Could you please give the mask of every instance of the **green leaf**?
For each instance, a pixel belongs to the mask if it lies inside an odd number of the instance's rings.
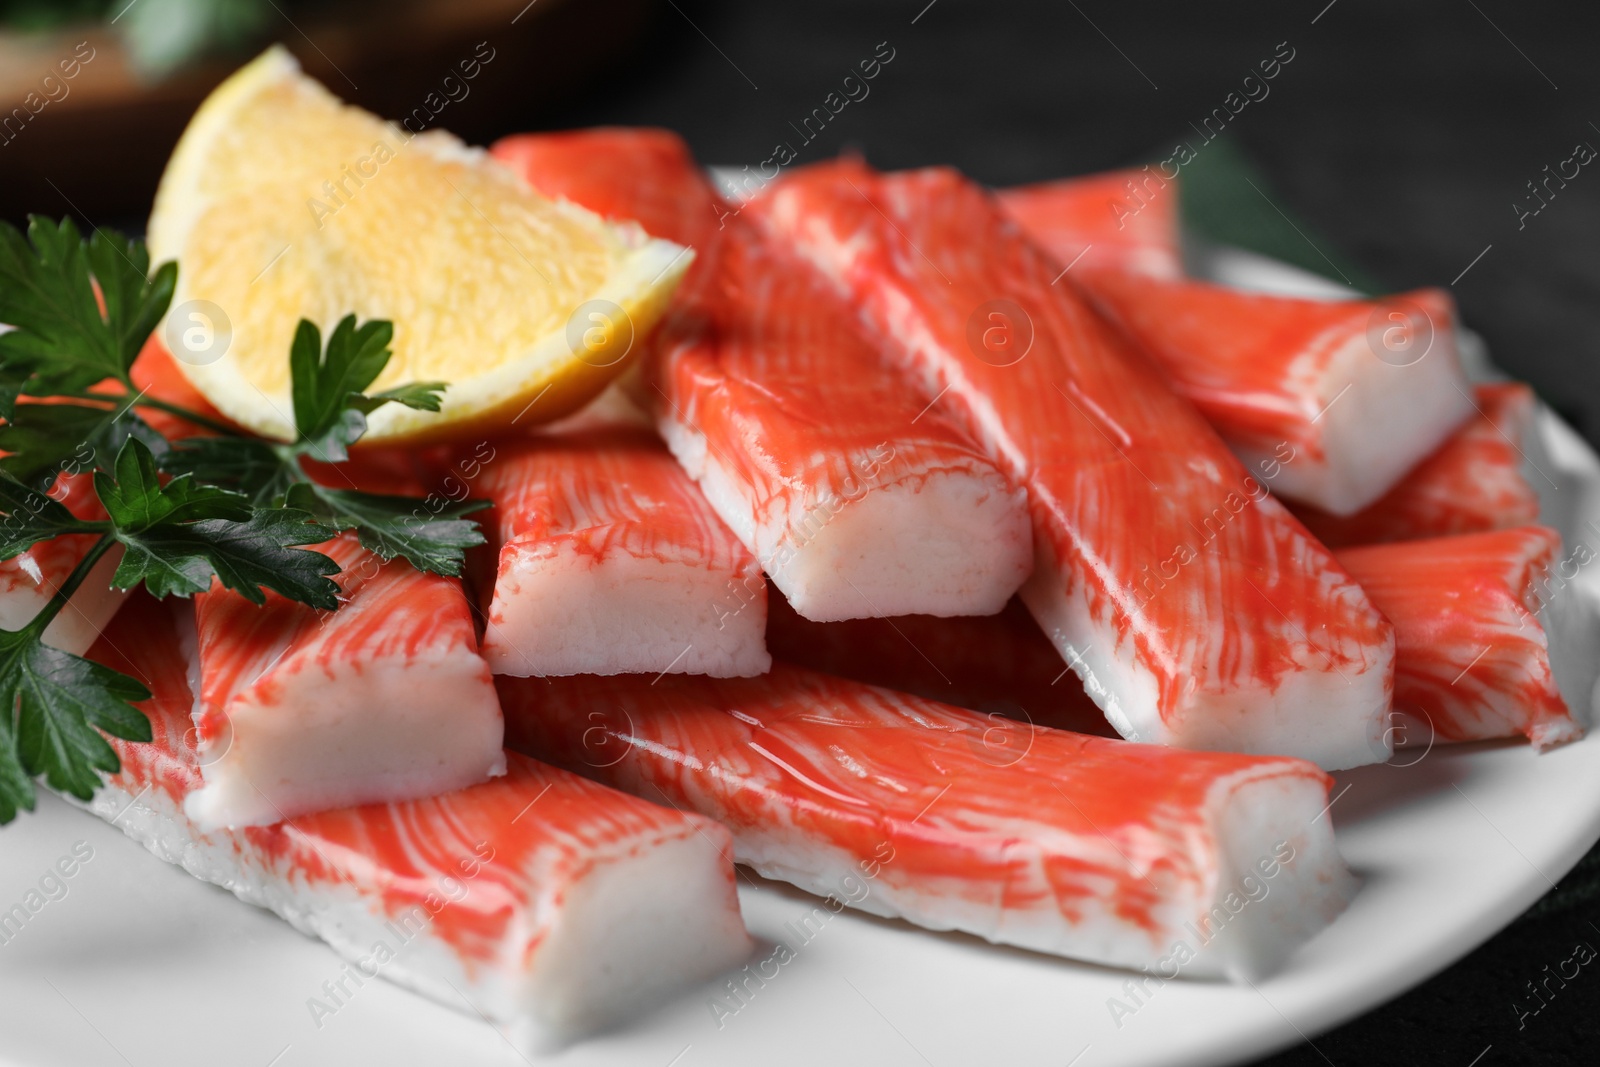
[[[182,524],[205,520],[248,521],[254,512],[244,494],[196,482],[192,476],[180,476],[162,485],[156,461],[150,449],[139,439],[130,439],[116,455],[114,476],[98,470],[94,476],[95,489],[119,535],[137,534],[162,524]]]
[[[11,705],[0,717],[0,826],[8,823],[14,819],[19,809],[33,810],[36,802],[35,791],[32,779],[23,768],[16,747],[12,722],[15,715],[15,697]]]
[[[356,531],[362,545],[387,560],[400,555],[417,569],[458,578],[463,570],[465,549],[486,543],[478,524],[464,517],[489,506],[488,502],[470,500],[449,504],[435,512],[422,500],[328,488],[307,483],[293,487],[286,500],[290,506],[302,508],[329,525]]]
[[[334,465],[348,459],[348,447],[365,434],[367,426],[366,417],[357,409],[353,407],[344,410],[320,437],[299,442],[299,451],[317,461]]]
[[[110,377],[126,382],[128,368],[170,302],[176,278],[176,265],[169,262],[148,279],[148,254],[143,244],[106,231],[85,242],[69,218],[58,224],[33,215],[26,239],[11,225],[0,223],[0,320],[16,328],[0,336],[0,379],[7,394],[56,395],[83,391]],[[98,281],[107,310],[102,316],[95,292]]]
[[[0,427],[0,451],[8,453],[0,462],[0,469],[29,484],[46,490],[60,473],[79,473],[108,463],[130,437],[138,437],[156,452],[165,452],[168,443],[135,412],[101,405],[61,402],[18,404],[11,419]]]
[[[106,230],[96,230],[88,245],[88,263],[106,304],[105,326],[115,342],[121,370],[125,374],[135,361],[152,331],[158,326],[170,303],[177,279],[177,264],[169,260],[150,275],[148,252],[143,242]]]
[[[343,317],[329,336],[325,353],[322,349],[320,332],[308,319],[300,322],[292,344],[290,358],[294,413],[298,438],[320,459],[333,463],[347,458],[346,448],[365,431],[364,413],[351,407],[351,399],[362,394],[388,364],[393,328],[386,320],[371,320],[357,328],[355,314]]]
[[[255,505],[267,505],[277,502],[301,477],[276,444],[252,438],[215,436],[189,438],[176,442],[160,460],[162,470],[175,475],[191,474],[196,480],[226,487],[244,494]]]
[[[0,548],[0,560],[10,559],[33,545],[67,533],[97,531],[98,525],[79,521],[64,505],[50,496],[0,473]]]
[[[328,464],[348,460],[348,449],[367,432],[367,415],[386,404],[397,403],[415,410],[440,411],[446,382],[409,382],[368,396],[364,391],[381,373],[391,357],[392,325],[384,320],[372,320],[358,327],[355,314],[345,316],[329,336],[325,352],[321,346],[321,333],[309,320],[300,321],[290,350],[291,388],[297,435],[296,452]]]
[[[256,510],[247,521],[211,520],[153,528],[137,535],[117,535],[127,549],[111,583],[118,588],[129,588],[142,582],[154,596],[187,596],[210,589],[213,577],[258,605],[265,602],[264,588],[323,610],[337,609],[339,588],[328,576],[339,573],[339,564],[325,555],[295,546],[324,543],[337,533],[334,528],[313,523],[310,513],[290,508],[265,508]]]
[[[95,384],[109,373],[115,354],[101,320],[89,272],[84,244],[72,220],[64,219],[58,226],[40,217],[31,217],[27,239],[11,225],[0,222],[0,320],[16,329],[0,336],[0,360],[7,381],[20,386],[40,363],[55,361],[98,368],[84,386]]]
[[[210,589],[213,577],[257,604],[265,601],[264,587],[295,600],[330,610],[337,606],[338,587],[326,576],[339,572],[339,565],[324,555],[297,547],[328,541],[338,530],[314,523],[309,513],[289,508],[253,507],[246,495],[195,481],[191,475],[183,475],[162,486],[156,462],[148,447],[135,438],[118,453],[113,474],[97,470],[94,487],[111,520],[112,534],[126,549],[111,584],[126,589],[143,582],[156,597],[192,595]]]
[[[38,637],[42,627],[30,626],[21,631],[0,631],[0,791],[0,822],[9,821],[19,808],[32,810],[35,800],[31,778],[42,774],[51,787],[87,801],[101,782],[97,770],[115,774],[120,765],[116,754],[99,730],[130,741],[148,741],[151,737],[150,723],[132,703],[149,698],[150,693],[136,680],[88,660],[44,645]],[[17,725],[12,734],[13,714]]]
[[[7,453],[0,461],[0,470],[22,482],[38,488],[48,488],[62,471],[75,473],[93,468],[96,458],[95,440],[103,440],[116,416],[115,410],[97,406],[64,403],[58,404],[27,403],[18,405],[12,418],[0,427],[0,450]]]
[[[436,412],[441,409],[443,392],[449,387],[445,382],[412,382],[368,395],[359,395],[351,399],[351,405],[364,414],[369,414],[386,403],[395,402],[412,409]]]
[[[8,380],[2,360],[0,361],[0,419],[10,420],[14,415],[21,392],[23,382]]]

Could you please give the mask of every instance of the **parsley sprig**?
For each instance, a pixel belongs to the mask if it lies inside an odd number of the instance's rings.
[[[315,324],[300,322],[290,354],[296,440],[282,443],[249,436],[225,423],[139,391],[131,371],[147,339],[166,313],[178,279],[175,262],[151,269],[144,243],[101,229],[85,240],[72,222],[32,217],[26,236],[0,222],[0,484],[0,562],[62,535],[92,538],[89,549],[36,616],[18,631],[0,629],[0,825],[36,805],[35,780],[86,801],[120,762],[105,735],[136,742],[150,740],[150,723],[135,705],[151,695],[138,680],[44,643],[44,633],[107,552],[121,548],[111,585],[122,590],[142,585],[155,597],[194,595],[218,583],[260,605],[269,591],[325,611],[338,608],[337,562],[309,548],[351,529],[370,550],[440,574],[460,575],[465,549],[484,542],[469,514],[486,505],[466,500],[439,513],[410,498],[326,487],[309,476],[304,463],[341,464],[367,428],[367,416],[387,403],[438,411],[444,383],[415,383],[367,394],[391,357],[392,324],[346,317],[332,332],[325,348]],[[105,519],[75,515],[52,494],[64,476],[89,475]],[[171,443],[139,415],[141,408],[177,415],[209,433]]]
[[[11,225],[0,225],[0,321],[13,329],[0,335],[0,429],[0,470],[39,488],[48,488],[68,465],[91,468],[133,435],[157,444],[159,438],[132,409],[136,393],[130,371],[145,340],[166,312],[177,280],[177,264],[166,263],[149,276],[148,254],[142,243],[102,230],[85,242],[69,218],[58,224],[33,216],[26,241]],[[47,404],[18,404],[23,395],[65,401]],[[115,392],[108,394],[95,389],[109,383]]]
[[[36,216],[31,219],[27,239],[7,224],[0,229],[0,320],[15,329],[0,338],[0,365],[4,368],[7,391],[0,394],[0,417],[13,418],[17,394],[71,396],[111,378],[131,387],[129,372],[144,342],[165,313],[176,284],[177,266],[169,261],[150,276],[148,254],[142,243],[102,230],[85,242],[70,219],[57,224]]]
[[[285,505],[302,510],[338,530],[355,530],[363,546],[387,559],[400,556],[419,569],[452,576],[461,575],[465,550],[485,541],[476,523],[465,517],[487,506],[486,502],[466,500],[438,510],[424,509],[416,499],[326,486],[309,477],[303,461],[338,464],[348,458],[348,449],[365,433],[368,415],[389,402],[424,411],[439,411],[443,382],[418,382],[371,394],[365,392],[389,362],[392,325],[376,319],[359,326],[353,314],[338,322],[324,346],[317,326],[302,319],[294,336],[290,358],[296,440],[286,443],[236,436],[198,437],[179,442],[161,460],[165,470],[236,490],[258,505]]]

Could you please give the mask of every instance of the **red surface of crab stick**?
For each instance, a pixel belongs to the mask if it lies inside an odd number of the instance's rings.
[[[1148,168],[1119,170],[1001,190],[997,196],[1007,213],[1064,268],[1079,266],[1112,268],[1166,278],[1180,278],[1183,272],[1180,250],[1178,183]]]
[[[982,712],[1002,728],[1001,718],[1104,736],[1116,735],[1019,599],[1013,599],[996,615],[952,618],[918,615],[818,623],[800,617],[781,597],[770,599],[766,643],[775,658],[793,665]]]
[[[809,265],[764,236],[721,200],[677,136],[654,130],[600,130],[507,139],[494,150],[545,194],[565,196],[601,214],[637,220],[651,233],[695,246],[699,256],[677,298],[678,314],[663,330],[653,383],[659,426],[675,455],[799,613],[816,621],[905,614],[980,615],[998,611],[1026,577],[1033,559],[1023,494],[942,414],[899,385],[853,311]]]
[[[503,725],[488,666],[479,654],[470,607],[458,580],[416,570],[402,558],[385,562],[347,533],[314,548],[340,562],[341,606],[334,612],[319,611],[269,592],[263,607],[219,586],[195,599],[199,691],[195,714],[204,785],[185,798],[185,813],[202,828],[267,824],[328,808],[425,796],[465,787],[504,772]]]
[[[494,509],[482,518],[498,560],[484,638],[484,654],[495,673],[525,676],[631,672],[754,675],[771,665],[765,646],[766,588],[755,559],[718,517],[666,449],[649,431],[616,429],[499,444],[472,487],[472,495],[493,501]]]
[[[1182,968],[1186,974],[1254,977],[1269,972],[1343,907],[1351,887],[1327,820],[1317,820],[1331,780],[1311,764],[1297,759],[1190,752],[1022,726],[1002,745],[984,715],[780,664],[767,676],[746,680],[604,678],[499,679],[512,745],[641,796],[713,817],[733,832],[735,858],[763,874],[878,914],[1073,958],[1122,966]],[[1270,886],[1267,906],[1244,903]]]
[[[1345,516],[1372,504],[1468,419],[1473,411],[1468,385],[1456,351],[1453,301],[1444,290],[1427,289],[1378,300],[1323,301],[1244,292],[1199,282],[1163,280],[1093,267],[1074,271],[1068,276],[1160,366],[1173,386],[1196,405],[1254,474],[1271,478],[1273,491]]]
[[[1339,517],[1306,505],[1290,506],[1315,536],[1331,547],[1399,541],[1502,529],[1536,522],[1540,515],[1539,486],[1549,484],[1548,464],[1536,428],[1537,401],[1530,387],[1519,383],[1485,383],[1473,388],[1478,413],[1375,503],[1351,516]]]
[[[668,129],[645,127],[598,127],[551,133],[521,134],[504,137],[490,147],[491,154],[547,197],[568,200],[615,221],[635,221],[653,236],[670,232],[681,235],[698,256],[737,212],[719,199],[708,200],[683,177],[684,166],[695,167],[684,141]]]
[[[1060,270],[1007,220],[992,197],[951,170],[936,169],[888,177],[848,160],[799,170],[754,199],[744,210],[760,214],[853,296],[913,382],[963,423],[1027,489],[1034,526],[1035,569],[1021,597],[1119,732],[1130,739],[1200,748],[1299,755],[1334,769],[1383,759],[1393,665],[1393,630],[1336,562],[1237,461],[1195,411],[1071,290],[1050,284]]]
[[[1597,636],[1594,619],[1580,591],[1568,587],[1560,561],[1561,536],[1546,527],[1527,526],[1504,530],[1343,550],[1337,555],[1395,626],[1397,641],[1394,711],[1413,720],[1406,729],[1409,740],[1463,741],[1524,735],[1541,749],[1581,736],[1589,720],[1597,669],[1592,652]]]
[[[519,1046],[557,1042],[736,964],[748,951],[724,829],[707,819],[661,808],[512,753],[503,776],[437,797],[321,812],[267,827],[206,831],[185,816],[186,800],[202,788],[203,753],[195,749],[185,658],[166,607],[138,594],[92,653],[100,662],[141,679],[154,696],[141,706],[152,722],[152,743],[112,741],[123,766],[95,796],[91,808],[163,859],[280,915],[300,930],[323,939],[350,963],[336,985],[345,992],[379,975],[462,1012],[479,1013],[508,1027]],[[341,1003],[324,988],[311,1002],[332,1013]]]

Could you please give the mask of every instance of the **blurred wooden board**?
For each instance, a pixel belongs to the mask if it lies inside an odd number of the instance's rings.
[[[285,20],[275,37],[298,57],[307,72],[346,100],[390,119],[411,114],[452,75],[461,78],[458,64],[492,52],[492,57],[431,122],[477,144],[523,127],[531,116],[580,92],[640,44],[658,0],[451,0],[445,3],[407,2],[373,6],[363,21]],[[196,66],[153,85],[142,82],[131,68],[115,34],[97,25],[43,34],[0,34],[0,217],[18,223],[29,213],[76,214],[82,221],[138,227],[148,212],[161,171],[186,123],[206,94],[250,56]],[[60,64],[76,56],[90,56],[68,80]]]

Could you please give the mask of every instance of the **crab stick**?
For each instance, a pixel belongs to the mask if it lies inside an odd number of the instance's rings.
[[[801,615],[820,621],[903,614],[982,615],[998,612],[1026,577],[1033,561],[1024,496],[946,416],[896,384],[879,346],[863,331],[855,313],[810,266],[753,227],[722,201],[679,139],[659,130],[602,130],[509,139],[495,150],[545,194],[565,196],[603,215],[636,219],[651,233],[695,246],[700,253],[659,341],[660,361],[651,391],[663,436],[716,510]]]
[[[1175,279],[1183,275],[1180,250],[1178,185],[1175,180],[1164,178],[1147,166],[1046,182],[1003,190],[998,195],[1002,207],[1028,234],[1063,267],[1104,267]]]
[[[1379,500],[1351,516],[1340,517],[1306,505],[1290,506],[1313,534],[1330,547],[1380,543],[1485,531],[1535,523],[1540,518],[1539,486],[1549,483],[1549,464],[1536,431],[1537,400],[1529,387],[1519,383],[1485,383],[1473,388],[1478,413]]]
[[[1120,734],[1129,739],[1188,747],[1303,756],[1331,769],[1383,760],[1393,664],[1393,631],[1358,586],[1234,457],[1194,410],[1070,289],[1051,284],[1060,271],[1007,220],[992,197],[951,170],[938,169],[884,177],[853,160],[799,169],[746,205],[791,240],[860,306],[913,385],[963,423],[1029,492],[1036,563],[1021,597]]]
[[[1011,746],[997,744],[993,723],[982,715],[780,664],[767,676],[749,680],[589,678],[500,681],[512,745],[635,794],[713,817],[733,832],[735,858],[756,871],[868,911],[933,929],[966,931],[992,941],[1104,964],[1251,978],[1268,973],[1342,908],[1351,888],[1327,819],[1317,820],[1331,780],[1311,764],[1297,759],[1188,752],[1039,728],[1015,732]]]
[[[471,785],[504,773],[503,723],[488,666],[479,654],[470,607],[459,581],[415,570],[403,559],[383,561],[348,533],[315,548],[340,563],[341,606],[326,613],[269,592],[263,607],[219,586],[195,598],[196,724],[203,785],[184,798],[185,812],[201,829],[268,824],[328,808],[428,796]]]
[[[721,521],[664,446],[650,432],[616,429],[498,444],[470,491],[495,505],[482,522],[498,558],[484,639],[484,655],[495,673],[525,676],[624,672],[753,675],[771,665],[764,642],[766,588],[755,560]]]
[[[337,1010],[363,983],[380,976],[464,1013],[503,1024],[523,1048],[559,1043],[736,964],[751,947],[740,914],[726,830],[701,816],[670,811],[512,753],[503,776],[437,797],[368,805],[301,816],[273,826],[209,831],[186,816],[187,800],[205,787],[190,714],[192,698],[183,654],[167,608],[139,594],[92,653],[98,661],[141,679],[153,695],[141,707],[152,721],[152,743],[112,741],[123,766],[94,797],[91,809],[161,857],[324,940],[349,963],[307,1003],[314,1019]]]
[[[773,657],[794,665],[984,713],[1001,726],[999,718],[1113,737],[1114,732],[1020,601],[1014,598],[996,615],[952,618],[918,615],[817,623],[801,617],[780,597],[769,599],[767,642]]]
[[[681,177],[685,167],[695,167],[684,141],[670,130],[645,127],[600,127],[559,132],[511,135],[492,144],[489,152],[546,197],[571,201],[614,222],[635,222],[652,236],[669,232],[680,234],[699,255],[735,210],[718,199],[708,200]]]
[[[1593,649],[1599,636],[1588,601],[1563,577],[1594,558],[1586,547],[1569,560],[1560,560],[1561,536],[1546,527],[1528,526],[1504,530],[1342,550],[1337,556],[1395,626],[1397,641],[1394,711],[1405,717],[1408,740],[1464,741],[1524,735],[1540,750],[1582,736],[1590,715],[1597,670]]]
[[[1238,291],[1201,282],[1161,280],[1124,271],[1091,268],[1072,272],[1070,278],[1158,364],[1174,388],[1193,402],[1251,471],[1271,480],[1273,491],[1344,516],[1371,505],[1467,420],[1473,412],[1470,390],[1456,350],[1454,304],[1445,290],[1427,289],[1374,300],[1324,301]]]

